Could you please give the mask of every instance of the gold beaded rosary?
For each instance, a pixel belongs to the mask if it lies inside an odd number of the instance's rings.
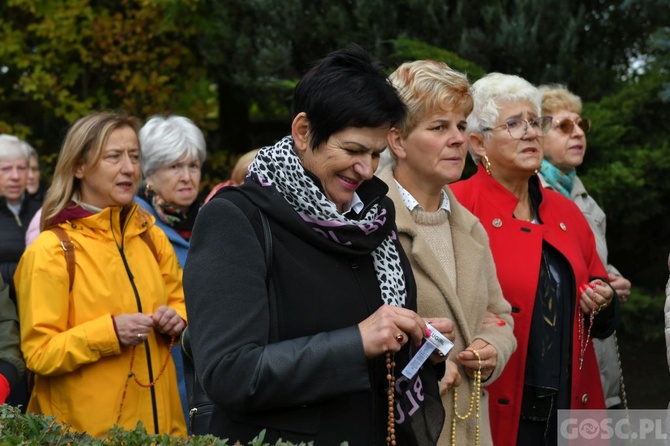
[[[122,414],[124,403],[130,379],[133,378],[136,384],[144,388],[149,388],[155,386],[165,371],[169,362],[171,355],[171,350],[174,345],[176,345],[176,337],[172,336],[169,343],[168,352],[158,374],[152,382],[146,383],[140,382],[133,370],[136,348],[135,344],[131,348],[131,356],[128,375],[125,383],[119,410],[116,422],[118,425]]]
[[[451,439],[451,445],[456,446],[456,434],[457,420],[465,421],[473,414],[473,406],[474,408],[474,414],[476,421],[475,446],[478,446],[480,434],[480,426],[479,422],[480,418],[480,403],[481,381],[481,376],[482,364],[480,354],[474,349],[470,349],[478,360],[478,369],[475,374],[472,393],[471,394],[468,412],[464,415],[460,415],[458,412],[458,395],[457,388],[453,389],[454,397],[454,416],[452,420]]]
[[[387,372],[388,389],[387,393],[388,405],[388,415],[387,438],[386,437],[387,446],[396,446],[395,424],[394,405],[394,396],[396,380],[395,379],[395,354],[388,351],[385,355],[385,361]]]

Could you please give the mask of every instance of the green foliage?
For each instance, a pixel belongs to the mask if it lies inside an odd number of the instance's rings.
[[[647,294],[645,291],[638,288],[633,288],[630,297],[622,307],[621,327],[618,331],[625,333],[627,337],[642,341],[647,341],[658,340],[664,336],[664,296],[662,293],[652,294]]]
[[[211,435],[203,436],[192,436],[188,438],[175,437],[165,434],[148,434],[140,421],[133,430],[126,430],[115,425],[104,438],[94,438],[87,434],[72,431],[69,426],[56,422],[53,417],[46,417],[34,414],[22,414],[18,408],[7,405],[0,405],[0,436],[3,445],[42,446],[68,446],[72,445],[91,446],[144,446],[148,445],[163,446],[233,446],[227,440],[218,438]],[[264,440],[266,431],[261,431],[257,437],[248,443],[249,446],[272,446]],[[293,443],[278,440],[273,446],[293,446]],[[301,443],[294,446],[307,446],[311,443]],[[346,442],[341,445],[346,446]]]
[[[193,117],[196,122],[203,124],[211,104],[207,89],[206,72],[194,50],[197,28],[193,20],[196,0],[119,0],[51,2],[46,0],[11,0],[0,6],[0,59],[2,63],[0,74],[0,100],[4,104],[0,114],[0,129],[27,138],[37,149],[48,144],[53,151],[53,139],[62,134],[62,129],[83,115],[98,109],[121,109],[141,117],[159,113],[177,112]]]
[[[486,74],[485,70],[476,64],[460,57],[453,52],[427,44],[427,43],[406,38],[392,39],[393,51],[389,58],[392,62],[394,67],[408,61],[428,59],[444,62],[452,68],[467,75],[472,83]]]
[[[655,32],[652,38],[652,46],[658,66],[667,74],[670,69],[670,26],[665,26]],[[661,99],[666,102],[670,102],[670,81],[664,81],[663,85],[663,89],[661,93]]]
[[[590,193],[602,207],[608,218],[607,233],[610,262],[635,284],[653,291],[661,289],[667,278],[667,257],[670,250],[670,227],[667,223],[670,192],[670,141],[667,136],[670,132],[670,103],[661,101],[660,94],[664,77],[654,70],[614,95],[604,98],[598,103],[586,103],[583,114],[593,119],[595,128],[588,138],[588,150],[584,165],[578,171]]]

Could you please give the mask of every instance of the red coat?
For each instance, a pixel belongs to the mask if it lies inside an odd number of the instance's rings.
[[[539,225],[512,218],[518,199],[490,176],[480,166],[479,171],[470,179],[451,184],[450,188],[460,203],[478,217],[489,235],[491,248],[504,297],[511,303],[514,320],[514,332],[519,344],[500,377],[488,387],[491,428],[495,446],[516,445],[526,364],[527,348],[538,281],[543,240],[563,254],[572,268],[575,278],[574,290],[595,277],[607,278],[607,273],[598,256],[593,234],[581,212],[572,201],[553,191],[540,188],[542,199],[539,208],[539,216],[543,223]],[[605,404],[595,354],[590,341],[584,357],[583,369],[579,370],[580,350],[578,336],[578,319],[582,317],[578,302],[579,298],[575,290],[575,304],[572,340],[571,395],[571,409],[605,409]]]

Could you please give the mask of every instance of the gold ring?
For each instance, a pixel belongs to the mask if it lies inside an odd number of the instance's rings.
[[[404,335],[400,333],[396,335],[395,338],[397,342],[402,343],[404,340]]]
[[[140,339],[142,339],[142,334],[138,333],[137,334],[138,339],[142,340]]]

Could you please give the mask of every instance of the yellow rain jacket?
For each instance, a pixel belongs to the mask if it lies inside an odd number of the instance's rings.
[[[87,217],[64,222],[59,225],[66,231],[75,246],[76,264],[72,292],[63,250],[56,234],[45,230],[24,252],[14,278],[17,290],[22,350],[28,369],[35,373],[34,386],[28,408],[29,412],[53,415],[57,421],[71,424],[74,430],[101,438],[115,423],[132,430],[140,420],[148,432],[185,436],[187,431],[179,397],[175,367],[169,354],[169,338],[153,330],[146,342],[136,347],[121,346],[115,332],[112,316],[135,313],[150,314],[163,304],[171,307],[185,320],[186,315],[181,277],[182,273],[169,240],[155,224],[154,218],[133,203],[121,228],[120,208],[112,207]],[[129,374],[133,355],[132,372],[142,384],[147,384],[156,379],[165,361],[168,366],[153,387],[140,387]],[[139,235],[148,230],[157,252],[158,262],[147,243]]]

